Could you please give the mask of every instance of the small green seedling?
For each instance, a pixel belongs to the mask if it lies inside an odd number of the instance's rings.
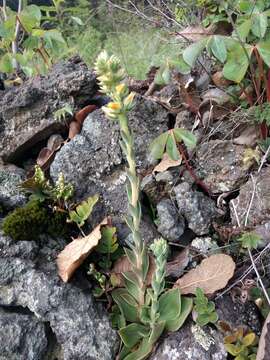
[[[205,326],[209,323],[216,323],[218,319],[218,316],[215,310],[215,306],[214,302],[208,300],[208,299],[204,294],[203,290],[201,288],[197,288],[196,291],[196,297],[194,300],[195,305],[194,308],[195,311],[197,316],[196,319],[196,323],[201,326]]]
[[[243,234],[242,235],[238,240],[241,244],[242,248],[247,249],[256,249],[258,245],[261,240],[261,238],[258,234],[251,232],[247,232]]]
[[[66,118],[67,114],[73,116],[73,111],[72,107],[68,104],[66,104],[66,105],[54,112],[54,119],[59,122],[64,121]]]
[[[97,195],[92,196],[87,199],[83,201],[78,205],[77,206],[75,210],[73,210],[69,211],[69,222],[75,222],[80,229],[83,225],[84,225],[86,220],[88,219],[91,214],[93,210],[93,208],[97,202],[99,198],[100,197],[96,194]]]
[[[257,350],[258,339],[255,333],[241,326],[236,329],[235,328],[231,333],[224,337],[224,345],[227,352],[234,357],[235,360],[256,360],[256,356]]]

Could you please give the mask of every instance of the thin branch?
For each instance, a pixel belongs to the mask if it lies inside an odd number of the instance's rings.
[[[16,20],[15,32],[14,36],[14,40],[12,43],[12,51],[13,55],[16,55],[18,51],[18,39],[20,31],[20,23],[18,19],[18,17],[19,15],[22,10],[22,0],[19,0],[18,5]],[[15,58],[13,62],[14,69],[18,70],[18,63]]]

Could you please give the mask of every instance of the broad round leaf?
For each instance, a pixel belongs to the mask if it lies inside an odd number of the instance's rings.
[[[181,158],[179,152],[178,148],[177,147],[175,138],[172,132],[170,132],[167,139],[166,147],[166,151],[169,156],[172,160],[179,160]]]
[[[183,53],[183,58],[186,63],[191,67],[193,67],[195,64],[198,58],[204,49],[206,45],[208,39],[206,38],[192,44],[185,49]]]
[[[168,132],[165,132],[157,137],[150,145],[149,149],[150,151],[150,155],[155,159],[161,159],[164,153],[165,147],[167,140],[168,136]]]
[[[226,61],[227,57],[227,51],[225,43],[222,37],[223,36],[214,35],[216,36],[213,36],[210,44],[211,50],[213,54],[219,61],[223,63]]]
[[[172,320],[180,316],[181,310],[181,294],[179,289],[172,289],[165,292],[165,293],[160,296],[159,303],[159,311],[160,315],[159,320],[164,321],[162,320],[169,321],[167,320]]]
[[[270,43],[269,41],[265,41],[263,42],[259,42],[257,45],[257,49],[261,56],[263,60],[267,65],[269,68],[270,66]]]
[[[196,144],[196,138],[194,134],[187,130],[178,128],[175,128],[173,131],[176,140],[180,142],[183,141],[188,148],[194,148]]]
[[[251,30],[254,35],[261,39],[264,37],[268,26],[268,22],[267,15],[262,13],[258,14],[255,14],[252,18],[252,23]]]

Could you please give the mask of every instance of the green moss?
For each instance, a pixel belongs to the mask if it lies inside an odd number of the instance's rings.
[[[12,212],[4,219],[3,224],[3,228],[4,234],[11,236],[15,240],[34,240],[38,239],[39,235],[43,233],[47,233],[53,236],[66,236],[68,232],[68,227],[66,223],[66,214],[58,212],[53,212],[48,208],[44,202],[40,203],[37,199],[29,202],[23,207],[16,209]]]

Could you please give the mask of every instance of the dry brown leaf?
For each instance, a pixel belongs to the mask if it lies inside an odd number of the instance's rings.
[[[216,291],[224,288],[227,284],[230,278],[233,276],[235,268],[235,264],[233,260],[230,256],[223,254],[217,254],[209,257],[203,260],[196,268],[191,270],[177,281],[174,286],[179,288],[182,294],[195,294],[197,287],[201,288],[205,294],[212,294]]]
[[[270,313],[269,313],[264,323],[261,334],[259,342],[258,349],[257,353],[256,360],[269,360],[270,358]]]
[[[42,148],[38,155],[36,162],[42,169],[45,169],[50,165],[54,158],[54,152],[48,148],[47,147],[43,147],[45,148]]]
[[[227,87],[232,83],[231,81],[224,78],[223,73],[222,71],[218,71],[212,75],[212,80],[214,84],[218,87]]]
[[[213,27],[205,28],[201,26],[188,26],[188,27],[184,29],[180,32],[177,32],[177,35],[184,37],[190,41],[196,42],[205,38],[205,37],[213,34]]]
[[[97,245],[101,237],[101,227],[108,224],[108,220],[106,217],[100,224],[96,226],[92,232],[88,235],[81,238],[75,239],[64,248],[59,254],[56,261],[58,269],[58,273],[61,278],[66,283],[71,277],[75,271],[83,262],[87,257],[95,246]]]
[[[122,273],[124,272],[128,272],[132,270],[132,267],[127,257],[128,256],[121,256],[115,263],[113,268],[111,272],[112,277],[113,276],[115,284],[114,285],[119,287],[123,287],[124,285],[124,279]],[[146,280],[148,286],[149,285],[151,284],[152,277],[155,270],[155,265],[154,258],[150,255],[149,268]]]
[[[161,161],[153,170],[153,172],[163,172],[167,170],[167,169],[171,167],[175,167],[181,165],[182,159],[176,160],[172,160],[167,153],[165,153]]]
[[[76,121],[72,121],[69,126],[69,131],[68,138],[71,139],[75,137],[76,135],[80,133],[81,129],[81,125],[80,123]]]
[[[75,114],[75,120],[82,125],[85,119],[88,115],[88,114],[92,112],[96,109],[97,109],[96,105],[89,105],[80,110]]]

